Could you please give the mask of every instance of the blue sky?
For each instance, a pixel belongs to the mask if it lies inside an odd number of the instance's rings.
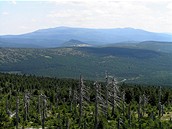
[[[45,1],[37,0],[10,0],[0,0],[0,35],[13,34],[19,34],[31,32],[39,29],[50,28],[61,26],[79,27],[90,28],[119,28],[130,27],[142,29],[155,32],[165,32],[172,33],[172,0],[136,0],[138,1],[130,0],[119,0],[121,1],[115,0],[43,0]]]

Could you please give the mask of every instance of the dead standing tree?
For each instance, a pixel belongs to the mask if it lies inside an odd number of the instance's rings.
[[[83,111],[85,106],[85,103],[86,105],[89,100],[89,92],[88,94],[89,88],[84,85],[84,83],[82,75],[80,75],[79,88],[78,87],[79,91],[78,99],[79,103],[79,127],[81,127],[82,118],[83,114]]]
[[[142,127],[141,122],[141,118],[144,117],[145,111],[145,107],[148,102],[148,96],[147,98],[145,94],[141,95],[143,96],[139,96],[138,110],[138,115],[139,129],[143,128]]]
[[[69,94],[70,106],[70,111],[72,111],[73,105],[73,98],[72,94],[73,96],[72,91],[72,87],[69,87]]]
[[[24,94],[24,121],[27,121],[28,117],[29,107],[30,98],[30,94],[26,92]]]
[[[97,81],[96,83],[95,81],[94,86],[95,84],[95,129],[98,129],[98,118],[99,110],[98,112],[99,105],[99,101],[101,98],[100,99],[100,94],[99,90],[100,86]]]
[[[112,111],[111,115],[112,114],[113,117],[115,114],[115,108],[117,107],[122,110],[123,117],[125,114],[124,115],[125,111],[125,104],[126,106],[125,99],[125,92],[124,90],[121,94],[120,92],[117,79],[112,76],[109,76],[106,72],[106,83],[105,98],[106,102],[105,100],[106,103],[105,104],[106,114],[108,111],[108,105],[111,105]],[[119,126],[120,128],[120,124],[123,124],[122,120],[123,121],[120,117],[119,120],[121,122],[117,123],[119,124],[118,128]]]
[[[108,73],[106,71],[106,78],[105,76],[106,80],[105,91],[105,103],[104,107],[105,106],[104,112],[106,119],[108,116],[108,107],[109,101],[108,103],[109,95],[109,85],[110,85]]]
[[[18,117],[19,105],[19,97],[17,95],[16,102],[16,129],[18,129],[19,115]]]
[[[142,96],[142,116],[146,115],[145,114],[145,110],[146,106],[148,103],[148,98],[144,93]]]
[[[105,92],[105,112],[106,110],[105,114],[107,118],[108,114],[108,105],[110,104],[112,108],[112,113],[110,114],[114,115],[115,111],[115,107],[117,106],[119,107],[120,105],[119,104],[121,100],[120,96],[119,95],[120,92],[119,91],[118,83],[117,79],[111,76],[110,77],[106,71],[106,85],[105,89],[106,87]],[[125,97],[124,95],[123,97]]]
[[[100,84],[96,81],[94,84],[95,86],[95,114],[94,112],[95,116],[95,125],[94,123],[95,129],[98,129],[99,122],[98,117],[101,111],[106,117],[107,113],[107,106],[105,98],[106,99],[104,96],[103,91]]]
[[[58,85],[56,89],[55,102],[56,104],[56,108],[58,108],[59,101],[60,99],[59,100],[60,94],[60,89]]]
[[[163,112],[164,107],[164,105],[163,107],[161,100],[162,102],[162,89],[160,85],[159,92],[159,98],[158,105],[159,113],[159,117],[163,116],[164,110]]]
[[[9,101],[11,98],[11,89],[9,93],[9,94],[6,99],[6,112],[8,116],[11,116],[12,112],[10,110],[10,106]]]
[[[120,91],[119,92],[118,82],[114,77],[113,78],[110,83],[109,88],[110,103],[110,104],[112,107],[112,117],[115,113],[115,107],[120,107],[119,102],[120,104],[121,99],[119,95]]]
[[[46,114],[47,108],[46,110],[47,104],[47,98],[49,97],[45,97],[47,96],[42,94],[40,95],[41,101],[41,111],[42,125],[42,129],[46,128],[45,127],[45,122]]]

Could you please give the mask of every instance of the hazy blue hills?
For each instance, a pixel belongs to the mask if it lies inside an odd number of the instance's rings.
[[[62,27],[58,27],[56,28],[42,29],[34,32],[20,35],[12,35],[0,36],[0,47],[34,47],[32,48],[47,47],[59,47],[64,45],[64,43],[69,41],[72,39],[87,43],[93,45],[103,45],[112,43],[125,42],[132,41],[132,42],[153,41],[167,41],[172,42],[172,35],[163,33],[159,33],[149,32],[144,30],[131,28],[123,28],[103,29],[96,29],[80,28]]]

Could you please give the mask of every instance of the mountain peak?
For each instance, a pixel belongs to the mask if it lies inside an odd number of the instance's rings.
[[[70,40],[64,43],[63,46],[74,47],[85,47],[92,46],[88,44],[78,40],[74,39],[70,39]]]

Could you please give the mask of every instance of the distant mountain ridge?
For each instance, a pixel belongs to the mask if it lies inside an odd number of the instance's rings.
[[[24,34],[18,35],[12,35],[0,36],[0,47],[27,47],[31,47],[35,48],[36,47],[44,48],[51,47],[49,48],[63,46],[65,42],[67,42],[72,39],[87,43],[91,45],[103,45],[113,43],[135,41],[139,42],[148,41],[165,41],[172,42],[172,35],[163,33],[159,33],[149,32],[144,30],[131,28],[122,28],[102,29],[97,29],[81,28],[61,27],[56,27],[58,28],[54,28],[44,29],[38,30],[31,33]]]

